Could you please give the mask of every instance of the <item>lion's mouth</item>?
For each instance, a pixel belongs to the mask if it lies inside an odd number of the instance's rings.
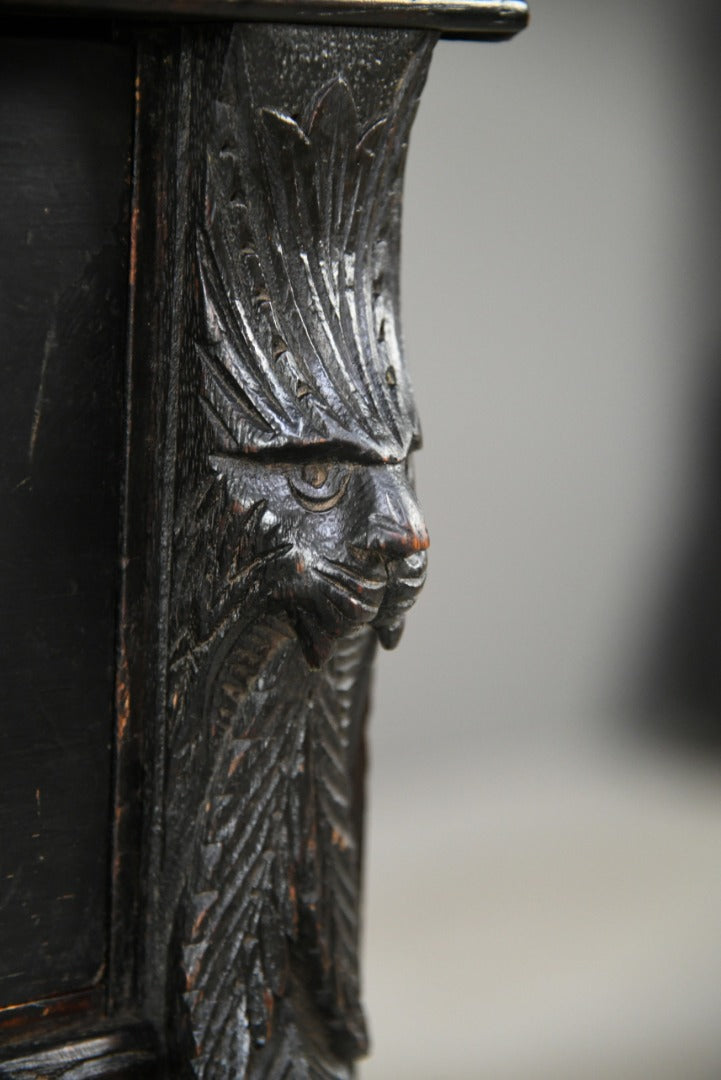
[[[384,596],[388,583],[388,576],[382,566],[375,567],[371,570],[328,559],[324,559],[316,565],[316,572],[332,592],[334,602],[344,615],[352,622],[365,623],[371,622],[383,604]]]
[[[315,561],[312,580],[322,587],[303,597],[295,593],[293,621],[308,663],[313,667],[320,667],[331,653],[336,642],[345,634],[361,626],[372,626],[382,646],[389,650],[398,643],[403,629],[405,615],[415,601],[425,580],[426,568],[426,553],[420,552],[398,560],[366,559],[362,564],[357,558],[351,563],[324,558]]]
[[[427,557],[425,552],[418,552],[401,559],[384,561],[376,560],[371,564],[357,565],[326,560],[317,568],[321,577],[346,599],[355,621],[370,623],[377,629],[388,627],[402,619],[405,614],[414,604],[426,578]]]
[[[379,609],[372,623],[381,644],[385,649],[393,649],[398,643],[403,631],[406,613],[414,604],[426,578],[427,558],[425,552],[419,552],[403,559],[387,564],[387,583]]]

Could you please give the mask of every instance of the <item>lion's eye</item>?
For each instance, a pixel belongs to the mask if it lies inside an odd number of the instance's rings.
[[[302,481],[315,489],[321,488],[327,483],[329,469],[327,465],[319,463],[311,463],[303,466],[301,470],[301,475]]]
[[[289,480],[289,486],[301,505],[310,511],[319,512],[331,509],[339,503],[345,493],[350,477],[350,467],[343,465],[336,465],[319,462],[310,462],[295,470]]]

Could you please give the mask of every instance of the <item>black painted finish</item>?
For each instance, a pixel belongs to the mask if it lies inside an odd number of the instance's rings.
[[[133,66],[131,49],[97,41],[31,41],[0,37],[0,838],[0,1006],[76,989],[103,980],[106,962],[109,860],[112,717],[120,505],[122,413]]]

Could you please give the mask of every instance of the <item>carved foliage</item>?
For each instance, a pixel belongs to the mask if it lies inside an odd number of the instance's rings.
[[[341,75],[314,93],[299,121],[273,108],[256,108],[249,130],[237,125],[239,103],[252,91],[243,85],[244,66],[231,66],[224,81],[222,100],[216,103],[216,136],[209,149],[205,211],[198,247],[207,336],[202,358],[205,398],[218,447],[232,452],[316,446],[344,448],[382,460],[403,460],[420,432],[410,384],[400,352],[395,265],[401,177],[407,137],[428,60],[427,47],[414,55],[402,75],[388,115],[376,117],[362,130],[350,88]]]

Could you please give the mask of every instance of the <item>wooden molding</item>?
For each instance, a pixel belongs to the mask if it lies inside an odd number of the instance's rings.
[[[425,29],[459,36],[494,39],[512,37],[528,24],[527,0],[0,0],[0,12],[21,15],[70,15],[128,17],[158,20],[171,18],[190,19],[303,23],[330,25],[380,26]]]

